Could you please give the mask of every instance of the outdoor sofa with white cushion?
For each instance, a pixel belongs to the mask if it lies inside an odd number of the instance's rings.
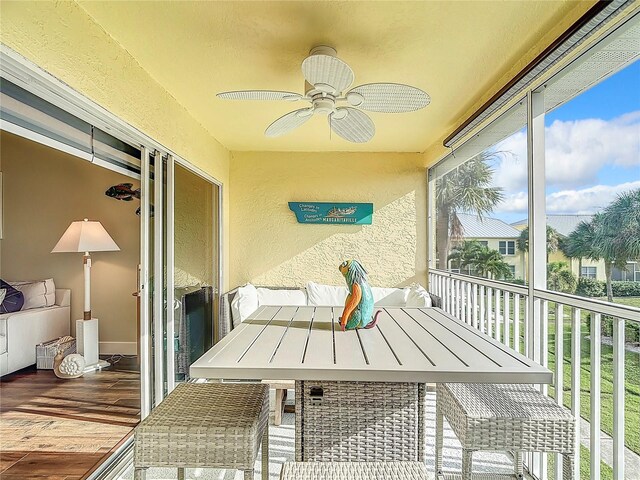
[[[338,286],[318,284],[310,281],[305,287],[257,287],[250,284],[234,288],[220,297],[220,339],[225,336],[261,306],[269,305],[284,306],[344,306],[345,300],[348,293],[346,286]],[[429,293],[421,285],[415,284],[407,287],[397,288],[391,288],[371,287],[376,307],[441,307],[441,298]]]

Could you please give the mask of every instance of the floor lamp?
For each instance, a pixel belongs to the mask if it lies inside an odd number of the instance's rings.
[[[76,320],[77,351],[84,356],[86,363],[85,372],[91,371],[107,367],[110,363],[99,359],[98,319],[92,317],[90,301],[90,277],[91,261],[90,252],[109,251],[119,251],[120,249],[104,228],[100,222],[85,220],[72,222],[53,249],[51,253],[76,252],[84,252],[84,312],[83,319]]]

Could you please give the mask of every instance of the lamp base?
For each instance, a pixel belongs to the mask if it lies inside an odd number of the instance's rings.
[[[99,359],[99,347],[98,336],[99,326],[97,317],[86,320],[80,319],[76,320],[76,326],[77,348],[78,353],[84,356],[86,364],[85,372],[99,370],[108,366],[108,363]]]

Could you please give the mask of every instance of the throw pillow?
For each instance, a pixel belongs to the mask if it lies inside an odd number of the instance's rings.
[[[405,307],[410,288],[393,288],[371,287],[372,293],[376,307]]]
[[[412,284],[409,290],[406,306],[409,307],[431,307],[432,305],[431,298],[428,292],[425,288],[418,284]]]
[[[312,306],[344,306],[348,291],[346,286],[335,286],[319,284],[309,281],[306,288],[307,290],[308,304]]]
[[[256,287],[249,283],[242,287],[238,287],[236,294],[231,303],[232,319],[234,328],[247,318],[251,314],[258,309],[258,296]]]
[[[257,288],[258,302],[259,306],[307,306],[307,300],[304,290],[298,289],[291,290],[283,289]]]
[[[35,281],[19,281],[9,282],[10,285],[24,294],[24,301],[23,310],[53,306],[55,303],[55,285],[52,279],[45,279],[47,280]]]
[[[0,288],[5,290],[5,295],[0,306],[0,314],[16,312],[21,310],[24,304],[24,297],[23,293],[13,287],[8,283],[3,280],[0,280]]]

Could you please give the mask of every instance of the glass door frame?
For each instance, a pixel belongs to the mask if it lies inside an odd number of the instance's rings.
[[[143,146],[141,166],[141,192],[140,239],[141,243],[140,292],[140,369],[141,391],[141,420],[175,387],[175,345],[173,341],[175,330],[175,294],[174,290],[175,258],[174,246],[175,234],[175,163],[213,185],[212,198],[215,209],[212,236],[216,250],[212,258],[212,270],[215,274],[214,304],[217,304],[223,283],[223,184],[205,172],[182,159],[158,150],[153,151]],[[212,335],[213,341],[217,341],[219,313],[215,310]],[[154,169],[151,168],[150,154],[154,159]],[[153,232],[150,225],[153,214]]]

